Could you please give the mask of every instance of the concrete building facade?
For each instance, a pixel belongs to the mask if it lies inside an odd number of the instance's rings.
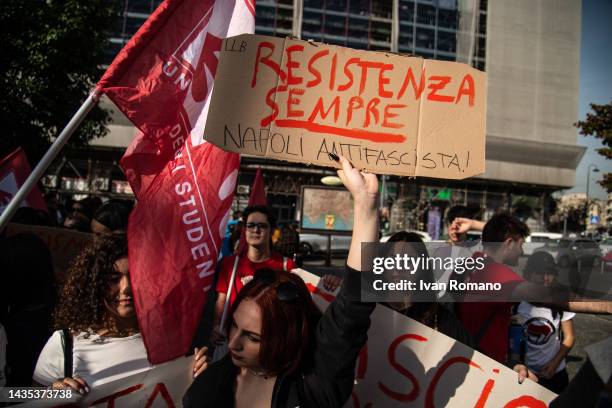
[[[488,72],[486,172],[478,177],[457,181],[419,179],[415,181],[394,177],[386,178],[385,202],[390,213],[397,214],[392,223],[392,229],[423,227],[428,209],[435,205],[443,212],[453,204],[462,204],[474,208],[476,215],[484,218],[501,209],[510,209],[516,197],[527,196],[535,200],[533,216],[544,229],[546,217],[546,203],[553,191],[572,187],[575,183],[576,168],[586,149],[577,145],[577,132],[572,124],[577,121],[578,111],[581,3],[574,0],[305,0],[258,0],[256,8],[256,32],[269,35],[289,35],[356,48],[416,54],[428,58],[465,62]],[[301,184],[317,183],[330,170],[244,157],[239,184],[249,185],[256,167],[265,166],[268,187],[274,205],[278,205],[280,218],[294,218]],[[126,0],[122,19],[111,39],[109,58],[117,52],[158,4],[160,0]],[[115,113],[108,137],[93,142],[94,146],[107,150],[115,148],[119,157],[136,131],[121,114]]]

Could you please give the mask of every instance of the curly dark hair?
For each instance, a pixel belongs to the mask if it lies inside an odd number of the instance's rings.
[[[110,278],[114,270],[114,263],[119,259],[127,256],[128,252],[126,233],[116,233],[104,236],[87,247],[83,251],[75,260],[68,271],[68,277],[61,293],[59,304],[54,315],[55,326],[57,330],[69,328],[73,333],[87,332],[87,336],[102,328],[108,329],[112,334],[121,336],[126,334],[117,330],[116,319],[106,305],[106,299],[108,295]]]

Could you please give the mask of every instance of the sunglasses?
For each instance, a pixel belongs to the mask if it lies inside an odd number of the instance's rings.
[[[277,298],[281,301],[291,301],[295,300],[299,298],[299,292],[297,286],[293,282],[289,281],[287,282],[283,282],[279,284],[275,287]],[[275,272],[267,269],[266,269],[256,271],[254,275],[253,280],[264,285],[269,286],[279,281]]]
[[[269,224],[265,223],[246,223],[246,228],[250,230],[261,229],[259,230],[264,230],[268,228],[269,226]]]

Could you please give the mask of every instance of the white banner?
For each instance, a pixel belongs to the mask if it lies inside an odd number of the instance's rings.
[[[150,370],[98,386],[84,397],[77,399],[76,405],[86,407],[97,407],[101,408],[110,407],[118,408],[123,407],[168,408],[181,407],[182,398],[192,381],[192,357],[183,357],[158,366]],[[62,403],[58,399],[53,403],[43,400],[22,404],[23,407],[53,407],[66,406],[67,402]]]
[[[407,407],[506,407],[546,407],[557,395],[528,379],[519,385],[517,373],[492,359],[447,336],[394,311],[386,306],[378,305],[371,317],[372,323],[368,333],[368,342],[362,351],[356,367],[356,382],[351,399],[346,403],[345,408]],[[331,294],[318,285],[319,277],[300,269],[293,271],[303,278],[312,293],[317,306],[324,310],[332,299]]]

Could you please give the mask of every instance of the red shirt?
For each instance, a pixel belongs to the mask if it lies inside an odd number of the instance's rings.
[[[468,332],[475,337],[488,319],[493,316],[492,320],[480,340],[479,344],[481,352],[501,363],[506,362],[509,345],[509,332],[511,317],[511,310],[513,302],[463,302],[459,304],[459,317]],[[470,275],[469,282],[484,283],[493,283],[497,282],[501,284],[500,299],[509,298],[516,285],[524,281],[524,279],[507,266],[499,263],[491,262],[486,264],[482,270],[476,270]],[[474,257],[483,256],[475,252]]]
[[[281,271],[290,271],[297,267],[291,258],[284,257],[278,253],[272,252],[270,258],[262,262],[256,263],[249,260],[246,254],[239,258],[234,284],[230,300],[230,307],[237,295],[244,285],[251,280],[257,269],[266,268]],[[227,294],[236,255],[232,255],[222,259],[220,269],[219,278],[216,287],[217,292]]]

